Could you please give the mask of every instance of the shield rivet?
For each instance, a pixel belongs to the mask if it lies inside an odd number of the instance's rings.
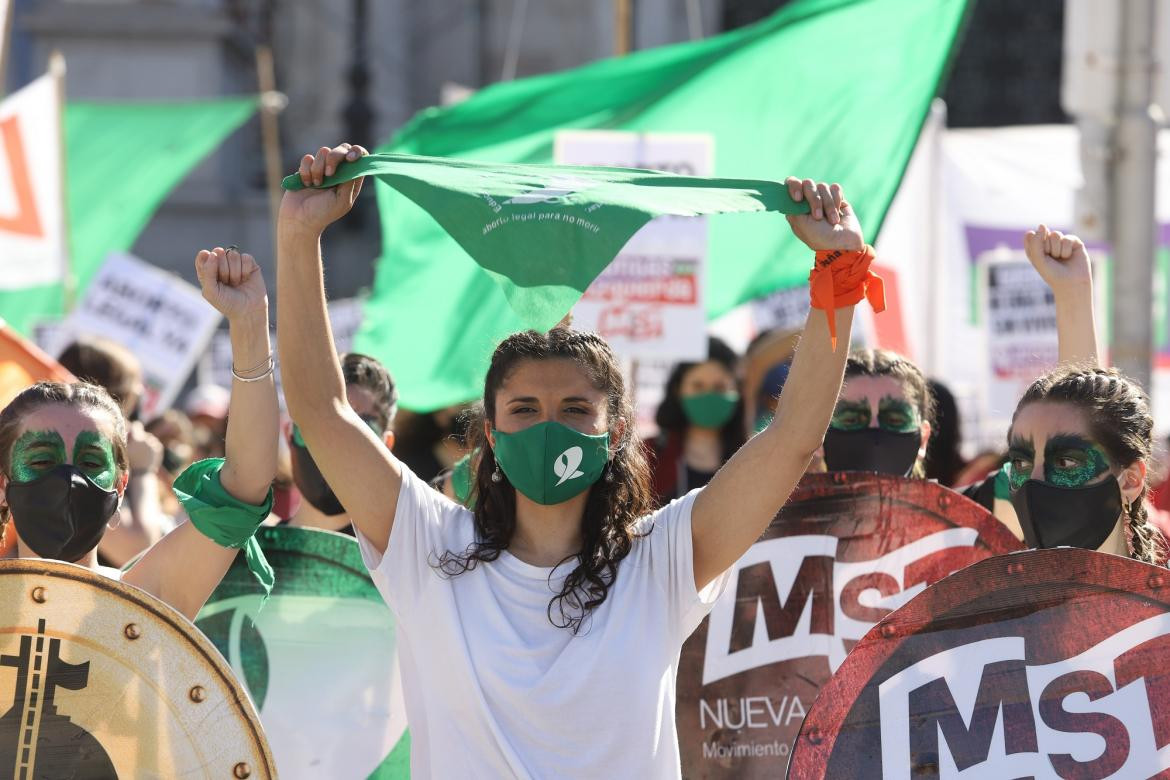
[[[141,632],[137,624],[129,623],[124,627],[124,634],[128,640],[136,640],[141,636]]]
[[[819,729],[814,727],[807,732],[807,738],[810,743],[814,745],[820,745],[823,739],[822,735]]]
[[[233,770],[233,776],[239,780],[244,780],[251,776],[251,768],[246,762],[241,762],[236,764]]]
[[[881,631],[882,636],[886,638],[892,638],[896,633],[896,627],[892,623],[888,623],[882,626]]]
[[[36,586],[31,592],[31,597],[35,603],[44,604],[47,600],[45,588],[41,586]]]
[[[845,472],[836,471],[832,473],[832,479],[835,484],[845,484],[848,480]]]
[[[948,495],[939,496],[938,503],[941,509],[946,509],[951,506],[952,502],[952,498]]]
[[[196,685],[190,689],[189,694],[190,700],[195,703],[202,703],[206,698],[206,691],[202,686]]]
[[[1149,577],[1148,582],[1149,589],[1159,589],[1163,587],[1165,583],[1164,577],[1160,574],[1154,574]]]
[[[1024,567],[1022,563],[1017,562],[1008,564],[1006,568],[1007,574],[1012,575],[1020,574],[1024,571]]]

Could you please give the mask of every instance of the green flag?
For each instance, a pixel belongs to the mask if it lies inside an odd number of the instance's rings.
[[[498,284],[523,326],[543,330],[554,327],[637,230],[656,216],[667,214],[682,216],[766,210],[792,214],[809,212],[808,203],[792,201],[784,185],[776,182],[689,177],[644,170],[600,167],[499,164],[391,154],[376,154],[348,164],[320,185],[327,187],[362,176],[374,176],[425,209]],[[283,180],[285,189],[303,189],[300,177],[296,173]]]
[[[129,250],[165,197],[189,172],[253,114],[259,102],[253,97],[203,101],[102,103],[70,102],[65,109],[67,219],[70,233],[70,269],[80,295],[110,251]],[[0,292],[0,313],[14,329],[27,333],[36,320],[63,315],[63,285],[54,284]]]
[[[897,187],[933,98],[937,93],[968,5],[966,0],[796,0],[763,22],[706,40],[645,51],[566,72],[495,85],[454,107],[422,111],[382,151],[514,163],[550,163],[557,129],[618,129],[627,131],[709,133],[714,138],[714,171],[717,176],[772,179],[793,175],[842,183],[872,243]],[[505,294],[423,210],[393,188],[377,186],[385,246],[355,348],[383,359],[398,380],[403,405],[420,411],[479,397],[490,351],[502,336],[524,326]],[[707,312],[714,317],[739,303],[806,280],[812,256],[793,236],[782,219],[732,214],[710,222]]]

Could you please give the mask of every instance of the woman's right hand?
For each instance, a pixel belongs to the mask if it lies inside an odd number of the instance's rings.
[[[362,146],[343,143],[333,148],[321,147],[315,155],[307,154],[302,157],[298,172],[305,189],[284,192],[278,218],[279,229],[289,228],[319,234],[329,225],[343,216],[351,209],[361,189],[363,178],[358,179],[326,189],[317,188],[325,178],[332,175],[341,164],[355,161],[369,153]]]
[[[1049,229],[1041,223],[1035,231],[1028,231],[1024,237],[1025,252],[1030,262],[1055,294],[1069,288],[1091,288],[1092,280],[1091,264],[1085,245],[1079,237]]]

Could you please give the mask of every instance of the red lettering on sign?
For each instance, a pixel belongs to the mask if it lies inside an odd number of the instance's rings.
[[[833,558],[825,556],[808,556],[802,561],[791,590],[782,605],[770,562],[763,562],[739,569],[736,589],[736,603],[728,652],[733,653],[751,647],[759,608],[761,604],[767,632],[770,641],[793,635],[808,600],[812,598],[811,633],[832,635],[834,622],[833,605]]]
[[[662,338],[664,331],[661,313],[656,307],[636,307],[614,306],[602,309],[598,322],[598,334],[608,340],[622,338],[632,341],[644,341]]]
[[[1099,757],[1087,762],[1076,761],[1070,754],[1050,754],[1049,759],[1058,777],[1069,779],[1098,780],[1111,776],[1121,768],[1129,757],[1130,745],[1129,734],[1124,723],[1114,716],[1103,713],[1088,713],[1070,712],[1064,708],[1064,701],[1070,694],[1084,692],[1092,702],[1105,697],[1115,692],[1107,677],[1093,671],[1082,670],[1068,673],[1053,680],[1046,687],[1041,696],[1039,710],[1042,719],[1051,729],[1069,733],[1095,733],[1105,740],[1105,748]]]
[[[1115,671],[1118,688],[1122,688],[1139,679],[1144,679],[1150,702],[1161,702],[1170,701],[1170,673],[1162,661],[1170,652],[1170,636],[1165,635],[1156,637],[1140,644],[1120,655],[1115,661]],[[1150,709],[1156,747],[1160,749],[1170,743],[1170,708],[1159,706]]]
[[[946,679],[937,679],[912,691],[909,696],[909,715],[911,766],[919,768],[915,775],[937,776],[939,760],[940,738],[944,739],[958,770],[962,771],[987,761],[1001,711],[1006,753],[1035,753],[1038,748],[1024,662],[1015,660],[989,664],[984,667],[973,711],[969,716],[960,713]]]

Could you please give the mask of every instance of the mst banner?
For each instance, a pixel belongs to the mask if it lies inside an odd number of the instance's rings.
[[[1165,569],[1117,556],[1070,548],[1022,552],[981,561],[927,590],[877,625],[855,649],[813,705],[794,748],[789,778],[1023,778],[1162,778],[1170,764],[1170,574]]]
[[[678,678],[677,716],[684,777],[691,778],[773,778],[782,776],[800,725],[819,692],[850,651],[874,624],[940,579],[979,560],[1022,547],[1009,531],[982,507],[935,483],[874,474],[840,473],[807,475],[764,534],[735,566],[730,586],[683,648]]]

